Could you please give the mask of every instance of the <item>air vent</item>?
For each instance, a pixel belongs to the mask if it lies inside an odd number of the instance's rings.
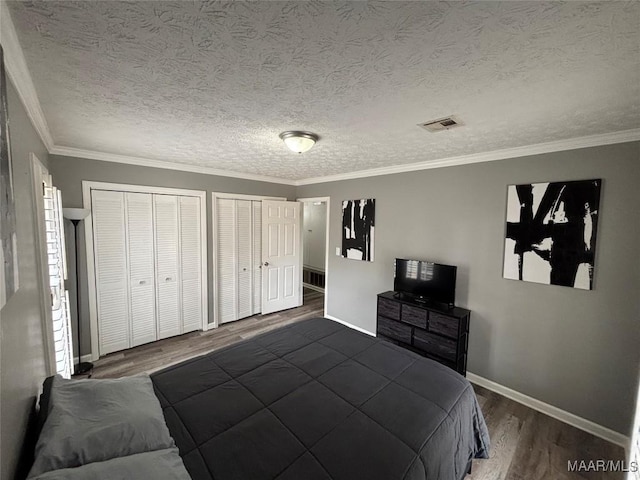
[[[462,125],[462,123],[458,120],[452,116],[443,118],[437,120],[431,121],[425,123],[419,124],[419,126],[430,132],[437,132],[451,129]]]

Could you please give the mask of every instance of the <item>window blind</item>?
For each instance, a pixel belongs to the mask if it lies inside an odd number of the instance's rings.
[[[62,210],[61,193],[54,187],[43,184],[46,241],[48,258],[49,280],[51,291],[51,302],[56,368],[56,372],[65,378],[71,378],[73,365],[71,332],[69,308],[69,299],[68,292],[65,287],[65,281],[67,277],[67,270]]]

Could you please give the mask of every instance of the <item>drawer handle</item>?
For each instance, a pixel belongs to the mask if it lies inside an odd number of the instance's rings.
[[[140,281],[139,282],[140,285],[145,285],[146,283],[146,281],[144,280],[142,280]]]
[[[172,277],[167,277],[166,276],[165,281],[168,282],[172,281]]]

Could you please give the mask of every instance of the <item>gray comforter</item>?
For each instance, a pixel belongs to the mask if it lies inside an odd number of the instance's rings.
[[[363,479],[374,480],[415,479],[460,480],[466,475],[472,458],[488,458],[488,433],[472,387],[466,379],[447,367],[327,319],[317,318],[281,328],[225,349],[176,365],[151,376],[171,434],[175,440],[187,469],[194,480],[266,480]]]

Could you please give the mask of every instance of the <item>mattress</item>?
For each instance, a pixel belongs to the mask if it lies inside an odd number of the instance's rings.
[[[284,327],[155,373],[151,377],[167,423],[189,473],[194,480],[291,480],[416,479],[460,480],[467,474],[473,458],[489,458],[489,435],[474,392],[469,382],[453,370],[401,348],[323,318],[316,318]]]

